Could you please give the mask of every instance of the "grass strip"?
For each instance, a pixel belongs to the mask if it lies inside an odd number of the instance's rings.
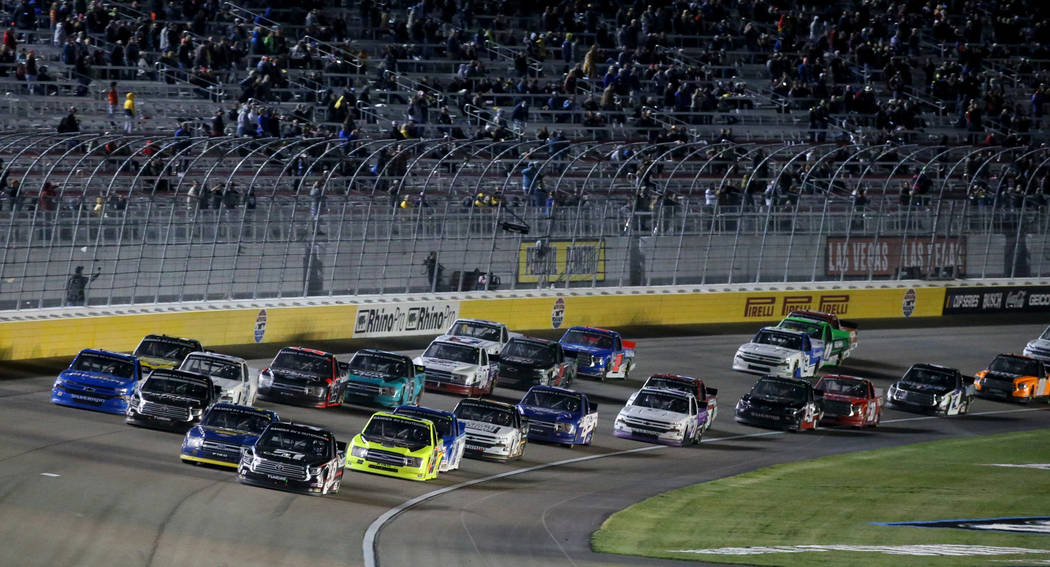
[[[954,566],[1032,564],[1050,560],[1050,535],[876,525],[872,522],[932,521],[952,519],[1034,516],[1050,516],[1050,470],[989,466],[995,464],[1050,464],[1050,429],[948,440],[827,457],[771,467],[658,495],[612,515],[592,537],[594,551],[650,557],[755,565],[804,566],[838,566],[854,563],[870,566]],[[933,544],[1037,549],[1046,553],[948,557],[899,555],[866,551],[805,551],[751,555],[717,555],[679,551],[733,547],[831,545],[870,546],[908,546]]]

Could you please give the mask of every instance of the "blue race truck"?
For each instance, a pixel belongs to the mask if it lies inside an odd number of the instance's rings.
[[[591,444],[598,417],[597,404],[589,400],[586,394],[567,389],[549,386],[532,386],[518,404],[519,410],[528,422],[528,439],[562,444],[571,447],[577,444]]]
[[[60,373],[53,384],[51,403],[122,415],[126,413],[130,396],[136,385],[142,379],[142,368],[137,357],[125,354],[93,349],[84,349],[73,359],[68,368]]]
[[[577,326],[568,329],[559,341],[566,357],[575,358],[578,375],[598,378],[604,381],[607,378],[621,378],[626,380],[634,364],[635,342],[624,340],[618,332],[605,329]]]

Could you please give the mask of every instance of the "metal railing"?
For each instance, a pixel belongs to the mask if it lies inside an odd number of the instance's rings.
[[[713,144],[567,143],[554,148],[540,142],[422,140],[342,141],[331,139],[178,138],[151,144],[136,136],[73,136],[26,132],[0,136],[0,156],[8,189],[18,182],[20,194],[0,200],[0,309],[51,307],[66,303],[68,279],[78,265],[99,277],[86,285],[89,306],[198,300],[487,289],[930,278],[1043,276],[1050,270],[1049,196],[1037,189],[1050,164],[1048,148]],[[632,150],[617,160],[608,157],[618,145]],[[897,194],[901,184],[920,190]],[[526,183],[526,167],[532,168],[533,185]]]

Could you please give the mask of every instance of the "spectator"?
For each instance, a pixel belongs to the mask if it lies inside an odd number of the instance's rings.
[[[89,277],[83,275],[84,266],[77,266],[72,276],[68,279],[66,289],[66,306],[79,306],[85,304],[86,296],[86,286],[101,275],[102,268],[99,266],[95,273]]]
[[[115,126],[115,117],[118,101],[117,81],[111,81],[109,89],[107,92],[108,113],[110,118],[110,124]]]
[[[61,119],[56,130],[60,133],[76,134],[80,132],[80,123],[75,115],[76,111],[76,107],[70,107],[66,116]]]
[[[127,135],[132,133],[133,123],[136,117],[135,96],[133,92],[127,92],[124,104],[124,131]]]

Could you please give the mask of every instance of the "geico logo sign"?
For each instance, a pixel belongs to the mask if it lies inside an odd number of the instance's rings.
[[[1029,306],[1050,306],[1050,293],[1044,293],[1042,294],[1031,294],[1029,297]]]
[[[958,295],[951,298],[950,307],[958,309],[961,308],[978,308],[980,304],[980,294],[967,294],[965,295]]]

